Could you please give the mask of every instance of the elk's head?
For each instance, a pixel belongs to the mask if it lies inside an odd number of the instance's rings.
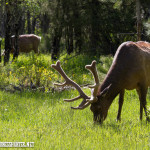
[[[95,84],[91,86],[88,87],[91,88],[91,95],[90,97],[86,95],[78,84],[73,81],[67,76],[63,70],[60,65],[60,61],[57,61],[56,65],[54,64],[51,65],[51,67],[58,71],[61,76],[65,79],[65,82],[63,84],[59,84],[55,83],[54,85],[60,86],[65,87],[63,86],[69,85],[75,87],[78,91],[80,95],[78,97],[71,99],[70,100],[66,99],[63,101],[71,102],[79,99],[82,98],[83,100],[79,106],[77,107],[70,107],[73,109],[80,109],[80,110],[85,108],[91,105],[90,108],[93,113],[94,117],[94,122],[97,122],[102,123],[105,119],[107,115],[107,110],[108,112],[107,105],[106,108],[103,99],[104,99],[106,94],[108,90],[107,89],[102,92],[98,95],[98,91],[100,86],[100,84],[97,72],[96,65],[96,61],[94,61],[90,64],[92,65],[86,65],[85,68],[89,70],[93,75],[94,76]]]

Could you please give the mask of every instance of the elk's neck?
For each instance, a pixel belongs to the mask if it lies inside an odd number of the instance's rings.
[[[120,91],[121,89],[122,91],[123,85],[122,86],[123,82],[122,82],[124,79],[124,75],[122,75],[122,68],[120,69],[118,65],[115,63],[113,63],[108,72],[99,90],[99,94],[106,88],[111,85],[111,89],[109,91],[109,95],[115,98]]]
[[[120,78],[116,79],[114,79],[113,76],[109,76],[109,73],[108,75],[101,86],[99,90],[99,94],[98,92],[99,96],[101,92],[109,86],[110,86],[110,87],[106,96],[107,96],[106,101],[106,103],[108,104],[108,108],[109,107],[115,98],[121,91],[122,90],[119,83],[121,81],[117,80]]]
[[[112,102],[119,93],[124,89],[124,84],[123,86],[124,82],[123,83],[124,79],[124,73],[122,73],[124,69],[123,68],[119,68],[120,66],[114,61],[107,74],[102,84],[99,89],[98,94],[98,95],[108,87],[110,86],[110,87],[106,95],[106,97],[104,101],[105,104],[103,105],[107,104],[108,106],[106,107],[110,108],[108,107],[110,106]]]

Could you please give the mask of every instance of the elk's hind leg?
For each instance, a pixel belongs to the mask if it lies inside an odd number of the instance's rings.
[[[141,90],[140,89],[136,89],[137,92],[139,97],[140,103],[140,119],[142,122],[143,114],[143,106],[141,98]]]
[[[143,114],[143,107],[145,112],[146,118],[146,120],[149,121],[150,121],[150,120],[147,113],[146,102],[146,97],[148,88],[144,86],[140,86],[139,90],[138,88],[137,90],[138,96],[139,94],[140,106],[140,120],[142,120]]]
[[[119,99],[118,103],[119,101],[119,106],[117,118],[117,121],[121,121],[121,112],[124,99],[124,94],[125,90],[122,90],[119,95]]]

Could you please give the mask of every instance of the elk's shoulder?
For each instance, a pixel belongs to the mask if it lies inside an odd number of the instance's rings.
[[[113,59],[114,62],[118,57],[118,59],[121,58],[121,59],[124,58],[131,56],[131,55],[137,53],[134,51],[138,51],[139,48],[138,47],[135,43],[136,42],[129,41],[127,42],[125,42],[121,44],[118,48],[114,57],[114,61]]]

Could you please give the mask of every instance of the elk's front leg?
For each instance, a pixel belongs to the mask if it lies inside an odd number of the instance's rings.
[[[119,95],[119,102],[118,100],[119,106],[117,118],[117,121],[121,121],[121,112],[124,99],[124,94],[125,90],[122,90]]]

